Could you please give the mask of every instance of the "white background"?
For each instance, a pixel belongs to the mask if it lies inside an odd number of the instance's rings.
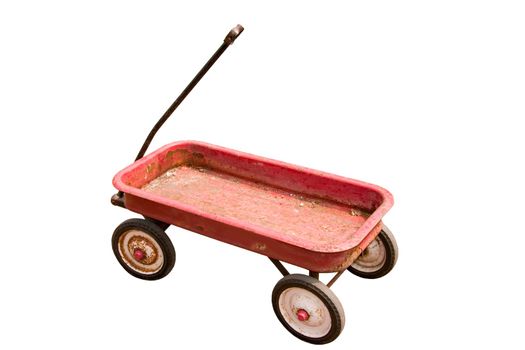
[[[490,348],[523,349],[524,301],[523,157],[525,104],[525,11],[520,1],[453,1],[263,1],[258,6],[246,1],[141,2],[137,1],[3,1],[0,5],[0,78],[1,222],[0,336],[2,349],[203,348],[305,349],[313,347],[290,336],[274,316],[269,296],[280,275],[266,258],[174,227],[168,230],[177,250],[177,262],[171,276],[156,282],[141,281],[126,274],[116,261],[109,245],[112,232],[121,221],[138,215],[110,205],[113,175],[132,161],[149,129],[238,22],[247,28],[159,133],[150,150],[175,140],[196,139],[381,185],[392,192],[397,202],[384,219],[397,237],[401,255],[395,269],[384,279],[369,281],[345,273],[333,288],[345,307],[347,323],[342,335],[326,349],[399,349]]]

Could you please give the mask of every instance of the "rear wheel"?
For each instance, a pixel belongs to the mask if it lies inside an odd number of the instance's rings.
[[[275,286],[272,295],[272,302],[274,311],[278,319],[289,332],[298,338],[304,341],[315,344],[323,344],[328,343],[336,339],[339,335],[344,327],[345,319],[343,307],[336,296],[328,287],[318,280],[312,277],[298,274],[294,274],[283,277]]]
[[[157,225],[150,221],[142,219],[129,219],[120,224],[115,230],[112,239],[112,248],[116,258],[125,270],[134,277],[147,280],[156,280],[164,277],[171,271],[174,266],[176,257],[175,250],[171,241],[164,231]]]
[[[398,252],[397,244],[393,234],[384,224],[383,228],[377,236],[360,255],[353,264],[348,267],[348,270],[353,274],[363,278],[372,279],[383,277],[391,271],[397,262]]]

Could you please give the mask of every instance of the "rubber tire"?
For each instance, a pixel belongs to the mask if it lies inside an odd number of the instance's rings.
[[[344,310],[339,300],[333,292],[324,284],[317,279],[312,277],[300,274],[291,274],[282,278],[275,286],[272,293],[272,306],[277,317],[283,326],[294,336],[306,342],[314,344],[323,344],[330,343],[338,337],[344,328],[345,320]],[[286,321],[280,311],[279,306],[279,297],[281,293],[291,287],[297,287],[305,289],[311,292],[321,299],[329,311],[332,323],[331,328],[327,334],[320,338],[313,338],[303,335],[292,328]]]
[[[158,280],[168,275],[173,268],[176,260],[176,255],[174,247],[171,241],[165,232],[156,224],[150,221],[143,219],[133,218],[135,219],[129,219],[121,223],[115,230],[112,237],[112,246],[113,252],[118,261],[125,270],[131,275],[137,278],[145,280]],[[129,267],[120,255],[118,248],[118,244],[120,236],[130,230],[138,230],[146,233],[153,237],[159,245],[162,250],[164,257],[164,263],[160,270],[153,274],[143,274]]]
[[[164,222],[156,219],[144,216],[144,220],[145,219],[155,224],[160,227],[163,231],[167,230],[170,226],[170,224]]]
[[[380,239],[382,243],[385,248],[385,256],[386,254],[385,263],[378,270],[370,272],[366,272],[359,270],[355,268],[350,265],[347,269],[348,271],[357,276],[368,279],[376,279],[384,276],[388,274],[394,267],[396,263],[399,254],[397,244],[395,238],[393,234],[385,224],[382,229],[376,238],[376,239]]]

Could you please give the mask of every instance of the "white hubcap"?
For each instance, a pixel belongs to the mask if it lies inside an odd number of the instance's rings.
[[[164,263],[164,256],[161,247],[153,237],[146,233],[139,230],[129,230],[120,236],[118,244],[119,253],[125,263],[134,270],[142,274],[153,274],[159,271],[162,267]]]
[[[379,237],[376,237],[362,253],[356,261],[352,265],[354,269],[364,272],[373,272],[377,271],[382,268],[386,261],[386,249],[382,241]]]
[[[332,323],[329,311],[321,299],[311,292],[305,289],[297,287],[290,287],[282,292],[279,297],[279,310],[287,323],[296,331],[305,336],[312,338],[320,338],[326,335],[330,331]],[[303,316],[305,311],[308,315],[305,320]]]

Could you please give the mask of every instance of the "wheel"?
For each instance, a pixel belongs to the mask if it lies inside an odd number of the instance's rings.
[[[167,230],[170,226],[171,225],[162,221],[158,220],[148,217],[144,216],[144,220],[145,219],[155,224],[160,227],[163,231]]]
[[[336,339],[339,335],[344,327],[345,319],[343,307],[336,296],[328,287],[318,280],[309,276],[298,274],[291,274],[281,279],[274,288],[272,295],[272,303],[274,311],[278,319],[289,332],[301,340],[314,344],[326,344]]]
[[[389,273],[392,270],[396,263],[398,255],[398,250],[396,241],[391,231],[384,225],[382,229],[375,239],[371,242],[354,263],[347,268],[353,274],[363,278],[374,279],[382,277]]]
[[[171,271],[174,266],[176,257],[175,250],[171,241],[164,231],[158,226],[152,222],[144,219],[129,219],[120,224],[115,230],[112,237],[112,249],[117,259],[124,269],[133,276],[145,280],[156,280],[166,276]]]

